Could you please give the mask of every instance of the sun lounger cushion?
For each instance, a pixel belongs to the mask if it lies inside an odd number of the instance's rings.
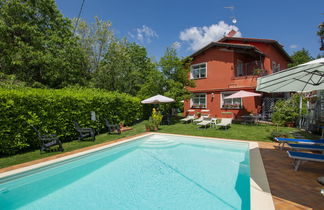
[[[211,122],[211,120],[205,120],[199,123],[196,124],[198,125],[203,125],[201,126],[209,125]]]
[[[315,161],[324,162],[324,155],[320,154],[316,154],[300,152],[288,151],[287,150],[289,157],[296,159],[306,160]]]
[[[276,137],[275,139],[280,142],[294,142],[307,143],[320,144],[324,144],[324,139],[317,140],[303,139],[296,139],[286,138],[282,138]]]
[[[180,120],[186,122],[188,121],[196,119],[195,118],[195,116],[194,115],[190,115],[184,118]]]
[[[311,144],[288,144],[288,146],[294,149],[312,150],[324,151],[324,146]]]
[[[232,118],[221,118],[221,122],[215,125],[218,126],[223,127],[227,127],[231,125],[232,123]]]
[[[279,144],[279,148],[282,150],[284,148],[284,144],[290,142],[298,143],[309,144],[324,144],[324,139],[317,140],[303,139],[297,139],[285,138],[275,137],[275,139]]]
[[[320,162],[324,162],[324,155],[320,154],[305,153],[301,152],[287,151],[289,157],[294,159],[293,166],[294,164],[294,170],[297,171],[301,163],[301,161],[311,161]]]

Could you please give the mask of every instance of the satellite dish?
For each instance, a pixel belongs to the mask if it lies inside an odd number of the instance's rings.
[[[235,18],[233,18],[232,21],[233,24],[236,24],[237,23],[237,19]]]

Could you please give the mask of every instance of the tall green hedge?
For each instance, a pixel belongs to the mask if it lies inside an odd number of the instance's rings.
[[[81,126],[87,127],[91,126],[99,130],[105,126],[102,122],[105,117],[113,123],[118,123],[123,120],[127,124],[131,123],[142,116],[142,107],[140,103],[140,99],[124,94],[111,92],[95,89],[63,89],[57,90],[24,88],[14,89],[8,89],[0,88],[0,155],[5,155],[14,154],[20,151],[38,148],[39,144],[36,134],[32,129],[32,124],[44,133],[56,133],[63,141],[68,141],[76,139],[76,132],[72,121],[77,120]],[[90,111],[95,111],[97,119],[96,122],[91,121]]]

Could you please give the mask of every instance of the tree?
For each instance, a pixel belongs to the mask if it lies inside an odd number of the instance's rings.
[[[142,85],[146,80],[148,76],[155,67],[155,66],[147,56],[147,53],[145,48],[134,43],[129,43],[126,39],[120,40],[115,39],[109,44],[107,52],[101,63],[100,67],[94,76],[94,84],[96,87],[105,89],[113,91],[118,91],[126,93],[133,95],[137,95],[138,91],[140,90]]]
[[[96,17],[95,18],[95,23],[89,25],[86,21],[80,20],[77,26],[76,31],[76,35],[79,39],[81,46],[87,54],[90,64],[89,68],[89,72],[96,72],[100,66],[101,61],[107,53],[110,42],[112,41],[114,37],[113,33],[110,29],[112,25],[110,21],[103,21]],[[73,25],[75,25],[78,19],[72,19]]]
[[[87,73],[88,65],[85,52],[81,47],[72,33],[72,26],[70,20],[62,16],[57,8],[54,0],[35,0],[31,1],[17,0],[2,1],[0,9],[0,71],[8,75],[15,74],[17,79],[26,82],[30,85],[42,86],[44,85],[53,88],[60,88],[69,85],[77,84],[84,85],[89,78],[89,74]]]
[[[294,52],[291,56],[292,61],[293,59],[293,63],[288,64],[289,69],[291,67],[297,66],[297,65],[305,63],[310,61],[314,59],[312,58],[307,50],[303,48],[304,49]]]
[[[191,58],[186,58],[182,59],[177,56],[176,48],[168,47],[163,57],[160,58],[159,66],[161,70],[166,78],[167,82],[167,86],[166,88],[165,95],[172,97],[178,101],[190,98],[191,94],[186,87],[194,87],[195,85],[194,81],[189,79],[188,75],[189,75],[190,70]]]

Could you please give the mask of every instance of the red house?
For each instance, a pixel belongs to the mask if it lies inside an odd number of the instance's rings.
[[[262,101],[262,97],[255,97],[232,99],[223,99],[228,96],[240,90],[255,92],[257,77],[273,73],[287,68],[287,64],[292,61],[278,41],[267,39],[225,37],[219,41],[211,43],[191,55],[193,59],[189,78],[195,80],[196,86],[195,88],[188,87],[188,90],[193,93],[193,97],[189,100],[185,100],[184,107],[185,114],[189,109],[193,109],[199,112],[203,109],[208,109],[213,117],[227,117],[223,114],[231,112],[232,117],[237,117],[249,113],[255,114],[260,113]]]

